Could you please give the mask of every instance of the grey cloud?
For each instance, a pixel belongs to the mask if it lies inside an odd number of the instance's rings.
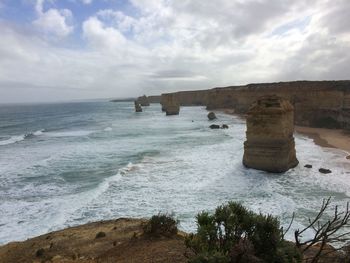
[[[180,70],[175,69],[173,70],[164,70],[158,71],[150,75],[151,78],[160,79],[165,79],[188,78],[192,78],[197,76],[199,76],[194,73],[190,71]]]
[[[324,27],[328,28],[329,32],[334,35],[341,33],[350,33],[350,1],[348,0],[333,0],[335,1],[331,1],[327,2],[327,11],[325,15],[321,18],[321,25]]]

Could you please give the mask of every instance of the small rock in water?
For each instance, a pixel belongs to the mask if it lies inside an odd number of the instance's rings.
[[[350,156],[349,154],[346,158],[346,159],[350,160]]]
[[[312,165],[308,164],[307,164],[303,167],[308,168],[312,168]]]
[[[328,169],[322,168],[320,168],[319,171],[320,173],[327,174],[332,173],[332,171]]]
[[[209,120],[213,120],[216,119],[216,116],[214,112],[209,112],[207,116]]]
[[[224,129],[228,129],[230,127],[228,125],[224,124],[223,124],[221,128]]]
[[[213,124],[209,126],[211,130],[212,129],[220,129],[220,126],[215,124]]]

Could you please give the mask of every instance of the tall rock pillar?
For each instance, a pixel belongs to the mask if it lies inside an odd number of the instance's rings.
[[[170,94],[162,94],[162,111],[163,109],[166,113],[166,115],[178,115],[180,110],[180,105],[178,100],[175,94]]]
[[[293,135],[294,129],[294,108],[288,101],[277,96],[273,95],[259,98],[250,108],[247,114],[247,128],[246,135],[247,139],[244,143],[244,149],[243,164],[247,167],[277,173],[284,172],[298,165],[298,161],[296,157],[295,144]]]

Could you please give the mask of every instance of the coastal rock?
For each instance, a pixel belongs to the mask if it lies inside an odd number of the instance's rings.
[[[146,95],[142,95],[144,96],[138,97],[137,102],[142,106],[150,106],[150,103],[147,96]]]
[[[312,165],[308,164],[307,164],[303,167],[308,168],[309,168],[309,169],[313,167]]]
[[[251,84],[239,86],[230,86],[197,91],[184,91],[166,94],[161,94],[165,96],[174,94],[178,100],[181,106],[188,106],[201,105],[206,106],[207,110],[224,109],[229,110],[239,114],[246,114],[250,107],[259,97],[269,95],[276,95],[288,100],[294,106],[295,124],[302,126],[326,128],[337,128],[350,129],[350,80],[344,81],[301,81]]]
[[[162,98],[162,110],[164,109],[166,113],[167,117],[169,115],[178,115],[180,110],[180,105],[175,95],[171,95],[173,96],[167,96],[163,98],[163,95]]]
[[[293,134],[294,130],[294,126],[293,122],[294,118],[294,107],[286,100],[274,95],[271,96],[264,96],[257,100],[250,108],[247,115],[247,129],[246,133],[247,139],[244,143],[244,149],[243,164],[247,167],[270,172],[284,172],[298,165],[298,161],[296,157],[295,144]]]
[[[328,169],[322,168],[320,168],[319,171],[320,173],[327,174],[332,173],[332,171]]]
[[[213,124],[208,127],[211,129],[220,129],[220,126],[215,124]]]
[[[142,112],[142,108],[140,104],[139,105],[138,101],[134,101],[135,111],[136,112]]]
[[[346,158],[346,159],[350,160],[350,156],[349,154]]]
[[[224,124],[220,127],[223,129],[228,129],[230,127],[228,125]]]
[[[207,116],[209,120],[213,120],[217,118],[214,112],[209,112]]]

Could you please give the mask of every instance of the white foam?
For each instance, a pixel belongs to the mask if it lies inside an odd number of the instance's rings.
[[[44,131],[44,128],[43,130],[39,130],[33,133],[33,135],[38,136],[42,135]]]
[[[110,131],[114,130],[110,127],[108,127],[103,130],[105,131]]]
[[[49,137],[80,137],[87,136],[95,132],[96,131],[79,130],[75,130],[77,131],[71,131],[53,132],[46,132],[45,135]]]
[[[10,138],[9,139],[0,141],[0,146],[2,146],[6,145],[11,144],[22,141],[25,139],[26,135],[22,135],[18,136],[13,136]]]

